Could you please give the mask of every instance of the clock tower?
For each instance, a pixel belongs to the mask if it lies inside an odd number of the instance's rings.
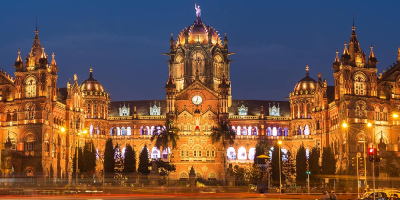
[[[209,138],[212,128],[217,125],[218,120],[223,119],[229,119],[228,109],[231,105],[232,100],[229,68],[230,64],[229,55],[234,54],[228,52],[228,40],[225,33],[223,41],[215,29],[207,25],[201,20],[199,6],[198,9],[196,22],[181,31],[175,41],[172,35],[170,41],[170,52],[163,55],[169,55],[169,76],[166,87],[167,109],[167,118],[172,119],[175,125],[180,131],[178,148],[172,161],[177,167],[177,179],[181,170],[186,170],[193,165],[196,172],[211,173],[222,177],[223,167],[224,151],[217,152],[217,149],[222,149],[219,144],[213,144]],[[185,149],[191,149],[187,153]]]

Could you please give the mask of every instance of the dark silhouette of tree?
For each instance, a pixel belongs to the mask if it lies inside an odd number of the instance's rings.
[[[104,156],[104,172],[109,174],[113,174],[114,172],[115,164],[114,153],[115,153],[111,138],[109,138],[106,142]]]
[[[149,159],[148,149],[146,144],[140,153],[139,158],[139,162],[137,171],[141,173],[146,175],[150,172],[148,168],[150,164]]]
[[[76,173],[76,168],[77,170],[76,166],[77,156],[78,158],[78,168],[81,173],[83,166],[83,157],[82,148],[79,148],[78,151],[76,150],[77,148],[76,146],[74,153],[75,153],[73,161],[73,172]],[[78,157],[77,155],[78,152]]]
[[[319,165],[320,152],[319,152],[318,148],[314,147],[312,150],[310,155],[309,156],[309,171],[311,172],[310,179],[314,181],[318,179],[316,178],[320,173],[321,175],[321,167]]]
[[[165,122],[165,126],[160,125],[156,127],[153,133],[152,134],[151,139],[152,143],[155,139],[155,147],[156,147],[160,150],[162,155],[163,149],[169,149],[167,148],[169,147],[172,149],[176,149],[177,145],[177,141],[179,140],[178,132],[179,134],[179,129],[173,126],[173,121],[169,119]],[[168,154],[168,158],[170,157],[169,154],[170,152],[167,150]]]
[[[85,147],[83,153],[82,159],[79,159],[79,162],[82,162],[82,169],[79,170],[82,172],[89,172],[91,173],[95,171],[96,163],[96,151],[93,142],[89,142],[85,144]]]
[[[125,155],[124,162],[124,168],[123,172],[127,174],[130,173],[132,173],[136,171],[136,157],[135,152],[131,146],[129,145],[131,144],[127,144],[126,149],[125,147],[125,152],[124,157]]]
[[[336,171],[336,160],[333,153],[334,152],[330,149],[332,148],[328,146],[323,148],[322,159],[322,165],[321,170],[322,168],[322,174],[325,175],[334,175]]]
[[[277,142],[276,142],[273,149],[271,161],[272,171],[271,177],[274,184],[279,186],[279,185],[280,177],[282,182],[283,183],[285,179],[284,173],[283,175],[283,170],[282,165],[283,167],[282,156],[282,151],[280,157],[279,156],[279,150],[280,148]],[[281,178],[280,176],[279,167],[279,162],[280,162],[281,168]],[[279,160],[280,158],[280,161]]]
[[[255,153],[255,157],[254,160],[255,158],[256,160],[257,156],[263,155],[267,155],[268,156],[270,148],[270,144],[265,140],[259,139],[257,142],[256,147],[254,148],[256,148]]]
[[[165,176],[164,177],[169,175],[171,171],[172,172],[175,172],[176,170],[176,166],[172,164],[168,163],[170,162],[165,162],[161,159],[156,159],[158,160],[155,160],[157,167],[161,176]]]
[[[307,178],[307,173],[306,175],[307,167],[307,162],[306,151],[304,147],[304,144],[302,143],[299,148],[297,152],[296,159],[296,183],[301,184],[305,182]]]

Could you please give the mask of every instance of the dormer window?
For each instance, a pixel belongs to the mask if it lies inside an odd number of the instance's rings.
[[[242,103],[242,107],[241,105],[238,109],[238,114],[241,115],[247,115],[248,111],[248,107],[245,107]]]
[[[278,102],[278,107],[275,106],[275,102],[273,102],[273,104],[272,108],[269,104],[269,116],[280,116],[280,111],[279,104]]]
[[[124,102],[124,106],[119,108],[119,116],[129,116],[130,114],[130,110],[129,103],[127,108]]]
[[[154,102],[154,106],[151,106],[151,102],[150,105],[150,115],[159,115],[161,114],[160,110],[161,112],[161,108],[160,103],[159,101],[159,106],[156,105],[156,102]]]

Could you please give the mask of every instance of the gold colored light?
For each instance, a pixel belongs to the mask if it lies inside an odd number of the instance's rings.
[[[368,123],[367,126],[370,127],[373,125],[370,123]]]
[[[89,132],[86,130],[84,130],[83,133],[86,134]]]
[[[343,122],[342,126],[343,128],[347,128],[348,126],[346,122]]]
[[[278,140],[278,145],[281,145],[282,143],[282,141],[280,140]]]
[[[394,118],[398,118],[400,116],[396,113],[394,113],[393,116]]]
[[[61,132],[65,132],[66,131],[64,127],[61,127]]]

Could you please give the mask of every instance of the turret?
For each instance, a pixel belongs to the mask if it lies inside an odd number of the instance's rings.
[[[339,71],[340,69],[341,63],[339,57],[338,53],[339,55],[338,49],[336,49],[336,56],[333,64],[333,68],[335,72]]]
[[[176,86],[174,80],[172,76],[172,74],[170,74],[165,87],[166,92],[167,108],[166,112],[170,119],[171,117],[172,119],[174,112],[175,114],[175,110]]]
[[[173,35],[171,32],[170,45],[170,49],[174,49],[174,42]]]
[[[228,117],[228,101],[229,95],[230,85],[227,81],[224,74],[223,74],[221,82],[218,86],[219,93],[218,94],[219,101],[220,105],[219,108],[220,108],[219,112],[223,115],[221,116]],[[227,116],[224,116],[225,115]]]
[[[377,63],[378,63],[377,59],[374,54],[373,49],[372,43],[370,48],[371,50],[368,60],[368,66],[371,68],[376,68]]]
[[[349,63],[351,59],[351,57],[347,48],[347,44],[345,40],[344,44],[344,48],[342,56],[342,60],[343,64],[349,64]]]
[[[17,59],[15,62],[14,67],[15,67],[17,72],[23,71],[24,66],[23,63],[22,59],[20,53],[21,55],[21,51],[19,47]]]
[[[227,49],[228,47],[228,42],[227,35],[225,32],[224,41],[224,48]]]

